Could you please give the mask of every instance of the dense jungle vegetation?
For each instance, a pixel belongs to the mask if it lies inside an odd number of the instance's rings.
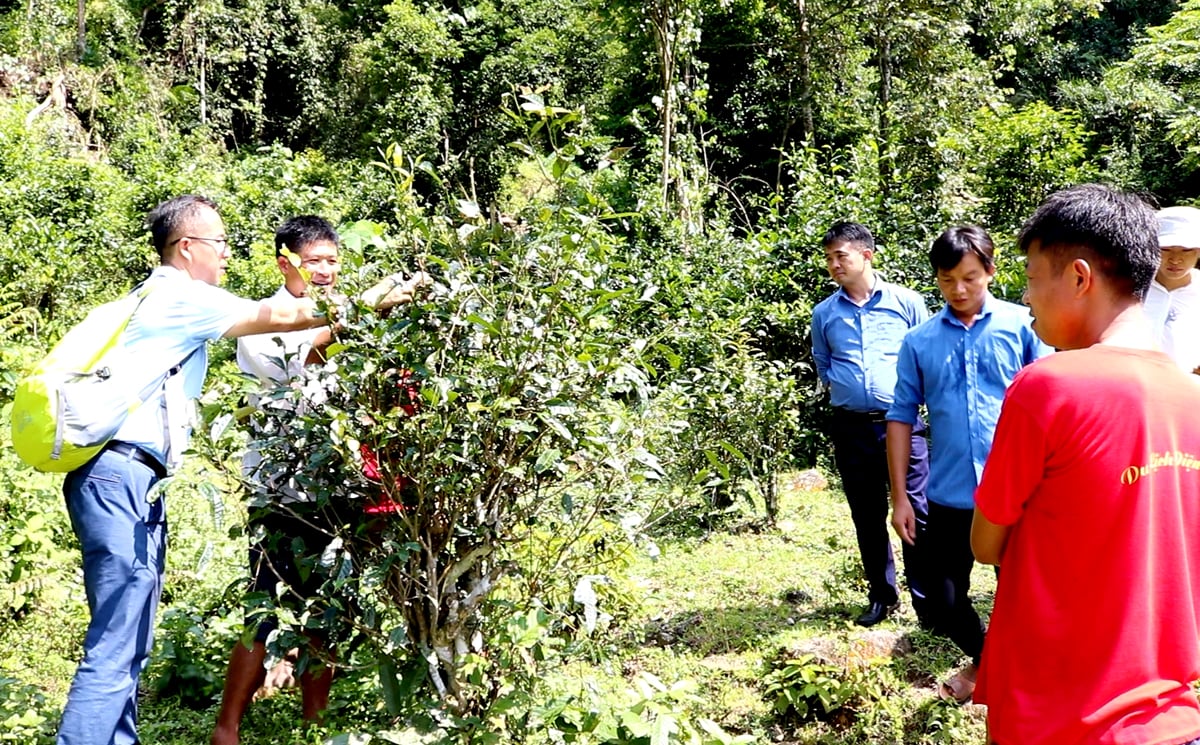
[[[399,268],[427,270],[436,282],[421,300],[387,317],[353,310],[332,361],[281,395],[306,401],[303,415],[266,413],[278,425],[262,447],[281,462],[301,463],[316,503],[333,514],[401,476],[414,485],[405,511],[382,526],[342,522],[317,565],[326,587],[285,622],[273,650],[285,651],[301,624],[323,625],[344,650],[328,728],[303,731],[294,701],[260,703],[245,742],[528,742],[532,743],[957,742],[980,736],[979,716],[905,697],[953,663],[953,654],[878,664],[847,639],[846,619],[862,583],[837,493],[799,491],[791,474],[825,464],[821,406],[806,341],[811,306],[831,290],[817,244],[832,221],[857,219],[876,231],[882,273],[937,300],[924,256],[930,240],[951,223],[983,224],[1002,251],[996,293],[1017,298],[1022,279],[1011,236],[1044,195],[1067,184],[1098,180],[1142,192],[1162,205],[1196,202],[1200,186],[1200,0],[394,0],[32,0],[0,3],[0,406],[7,406],[17,377],[92,306],[130,289],[156,261],[141,221],[155,203],[182,192],[216,198],[236,249],[225,286],[261,298],[277,288],[271,233],[285,216],[317,212],[341,226],[347,262],[341,282],[353,290]],[[143,742],[201,743],[212,723],[227,653],[242,630],[246,498],[237,476],[246,434],[231,418],[245,389],[227,344],[217,345],[190,465],[167,484],[173,542],[155,660],[144,678]],[[75,545],[55,478],[25,469],[3,441],[0,456],[0,741],[50,743],[87,618]],[[774,632],[796,624],[851,649],[851,655],[804,656]],[[418,405],[405,407],[396,384],[410,374],[420,380]],[[375,482],[363,477],[363,444],[380,453]]]

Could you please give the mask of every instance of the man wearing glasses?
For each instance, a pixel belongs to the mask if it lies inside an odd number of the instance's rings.
[[[148,660],[165,559],[167,526],[164,500],[149,498],[152,487],[179,463],[191,429],[191,404],[200,394],[208,366],[207,343],[216,339],[319,327],[328,324],[309,297],[276,296],[259,302],[241,298],[217,287],[229,257],[225,227],[212,200],[187,194],[155,206],[147,220],[160,263],[147,280],[150,290],[124,332],[122,344],[136,371],[128,375],[138,391],[162,381],[162,393],[131,413],[111,443],[95,458],[66,476],[63,488],[71,523],[82,549],[85,588],[91,617],[84,643],[84,654],[72,682],[57,737],[57,745],[127,745],[138,742],[136,696],[139,676]],[[391,277],[368,292],[379,309],[410,300],[417,284],[401,285]]]

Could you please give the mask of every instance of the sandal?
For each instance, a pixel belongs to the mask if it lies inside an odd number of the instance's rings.
[[[968,672],[971,666],[967,666],[958,672],[948,680],[939,685],[938,694],[941,700],[958,704],[964,704],[972,698],[976,685],[975,676]]]

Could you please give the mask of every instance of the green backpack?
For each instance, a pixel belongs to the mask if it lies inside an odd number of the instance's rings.
[[[113,366],[115,357],[123,352],[122,335],[134,314],[151,291],[151,285],[143,283],[126,297],[98,306],[64,336],[30,374],[21,380],[16,389],[12,407],[11,424],[12,443],[19,457],[28,465],[45,472],[69,472],[81,466],[97,455],[115,435],[130,414],[161,389],[168,371],[152,385],[136,390],[123,372],[130,366]]]

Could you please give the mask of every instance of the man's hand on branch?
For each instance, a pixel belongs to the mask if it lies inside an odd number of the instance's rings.
[[[413,276],[406,280],[402,272],[386,277],[363,294],[363,301],[379,310],[386,310],[403,303],[411,302],[419,290],[432,284],[432,278],[426,273],[418,270]]]

